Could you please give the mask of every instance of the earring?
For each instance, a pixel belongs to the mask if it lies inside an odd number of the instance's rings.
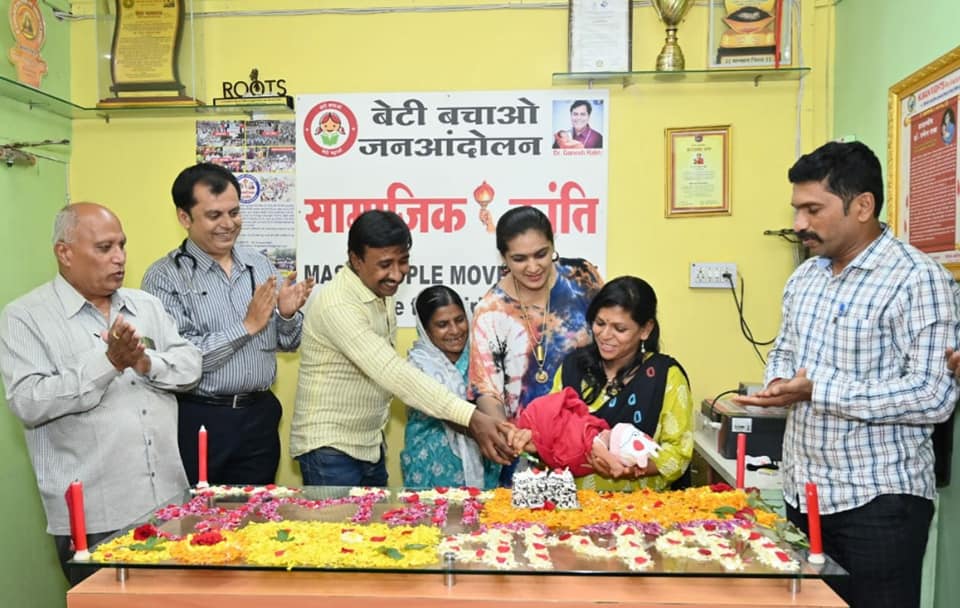
[[[506,275],[507,274],[509,270],[507,265],[502,263],[499,267],[500,275],[501,277]]]
[[[645,355],[645,340],[640,342],[640,353],[641,355]]]
[[[551,259],[552,262],[558,262],[560,258],[560,257],[559,253],[555,250]]]

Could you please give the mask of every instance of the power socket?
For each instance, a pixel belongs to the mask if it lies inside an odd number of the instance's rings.
[[[735,263],[690,263],[690,288],[715,288],[726,289],[731,287],[731,284],[736,285],[737,279],[737,267]],[[730,274],[729,279],[723,274]]]

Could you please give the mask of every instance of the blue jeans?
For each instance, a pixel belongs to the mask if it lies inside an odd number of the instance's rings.
[[[313,486],[374,486],[383,487],[387,486],[388,477],[384,457],[384,445],[380,445],[380,457],[376,464],[356,459],[340,451],[330,447],[319,448],[295,458],[300,465],[304,485]]]

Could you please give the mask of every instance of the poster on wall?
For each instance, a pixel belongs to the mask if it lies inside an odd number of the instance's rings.
[[[396,299],[399,326],[415,326],[411,301],[423,288],[442,283],[456,290],[471,309],[499,278],[501,259],[497,250],[494,231],[498,217],[516,205],[533,205],[551,219],[560,256],[586,258],[605,270],[610,97],[606,91],[547,91],[333,94],[299,96],[296,102],[297,267],[301,278],[314,277],[322,288],[347,261],[347,234],[352,221],[367,209],[393,210],[406,220],[413,237],[410,272]]]
[[[960,95],[960,46],[890,88],[889,107],[891,121],[888,178],[890,192],[888,218],[898,236],[947,266],[956,276],[960,276],[960,183],[957,176],[960,159],[957,136],[958,99]]]
[[[258,250],[265,254],[282,273],[295,271],[296,210],[295,195],[295,121],[274,120],[224,121],[197,121],[197,161],[214,163],[226,167],[236,175],[241,187],[241,209],[243,224],[238,243]]]

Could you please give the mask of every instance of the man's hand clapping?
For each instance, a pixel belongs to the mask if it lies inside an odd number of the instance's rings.
[[[311,278],[297,283],[296,280],[297,272],[291,272],[281,285],[278,297],[278,308],[280,315],[286,318],[292,317],[305,303],[309,297],[315,284],[315,279]]]
[[[744,405],[767,407],[789,406],[802,401],[808,401],[812,398],[813,383],[807,376],[806,368],[799,368],[796,376],[790,379],[780,379],[772,381],[766,388],[752,395],[746,396],[737,395],[732,398],[734,402]]]
[[[947,348],[945,354],[947,362],[947,366],[951,373],[960,378],[960,351],[951,348]]]
[[[276,278],[272,276],[258,286],[248,307],[243,323],[249,335],[255,335],[265,328],[277,307]]]
[[[112,326],[101,335],[107,346],[106,356],[110,362],[118,371],[122,371],[129,367],[133,369],[142,375],[148,373],[151,368],[150,358],[145,354],[146,347],[141,342],[141,337],[134,327],[124,320],[122,313],[116,319]]]

